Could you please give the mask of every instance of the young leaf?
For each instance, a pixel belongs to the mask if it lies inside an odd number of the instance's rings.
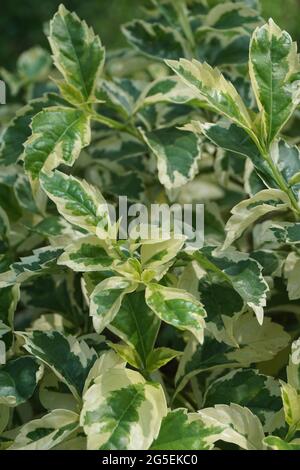
[[[58,171],[51,173],[41,173],[40,180],[42,187],[49,197],[57,206],[58,212],[71,223],[76,225],[93,233],[97,233],[97,228],[106,230],[108,222],[108,216],[107,205],[100,192],[95,187],[91,186],[85,181],[80,180],[71,176],[68,176]]]
[[[181,355],[182,353],[181,351],[177,351],[169,348],[164,347],[160,347],[153,350],[149,355],[147,359],[146,367],[147,371],[152,372],[162,367],[175,358]]]
[[[252,85],[259,109],[262,115],[263,137],[267,145],[271,143],[280,131],[292,114],[299,102],[300,96],[300,88],[298,79],[298,75],[300,71],[300,64],[297,52],[297,46],[286,31],[282,31],[271,18],[268,23],[263,26],[256,29],[251,38],[249,67]]]
[[[227,233],[225,243],[224,241],[223,249],[228,248],[234,241],[240,237],[247,228],[261,217],[271,212],[278,211],[285,211],[291,208],[291,204],[289,198],[284,192],[276,189],[269,189],[267,190],[263,190],[256,194],[251,198],[241,202],[234,207],[231,211],[232,215],[228,221],[225,228]]]
[[[102,240],[92,235],[88,235],[77,240],[66,248],[64,252],[58,260],[58,264],[67,266],[74,271],[80,272],[108,270],[112,267],[114,260],[109,252],[108,247],[104,240]]]
[[[264,438],[264,443],[272,450],[284,450],[289,451],[294,450],[300,450],[300,444],[299,440],[288,442],[284,441],[284,440],[277,436],[271,436],[271,435]]]
[[[181,330],[188,330],[196,337],[199,342],[203,342],[203,332],[205,324],[204,317],[205,319],[206,314],[200,302],[190,294],[182,290],[173,288],[165,287],[154,283],[148,285],[146,289],[146,301],[148,305],[156,314],[160,319],[172,325]]]
[[[68,89],[68,93],[66,97],[79,104],[88,102],[94,100],[94,95],[96,84],[103,67],[104,61],[104,49],[101,45],[99,37],[95,35],[92,29],[88,27],[85,21],[81,21],[75,13],[71,13],[61,4],[59,9],[50,23],[50,33],[49,40],[53,55],[55,65],[61,73],[67,83]]]
[[[102,281],[94,290],[91,295],[90,302],[90,314],[92,317],[95,330],[99,333],[113,321],[119,310],[124,296],[129,293],[134,291],[137,287],[137,284],[130,281],[123,277],[119,277],[111,277]]]
[[[112,322],[108,325],[108,329],[118,336],[130,346],[135,349],[139,357],[143,367],[146,368],[147,359],[153,349],[160,325],[160,320],[152,311],[145,302],[145,294],[143,290],[126,295],[116,316]]]
[[[296,389],[289,384],[281,382],[281,392],[284,409],[285,419],[290,428],[294,429],[294,432],[300,428],[300,395]]]

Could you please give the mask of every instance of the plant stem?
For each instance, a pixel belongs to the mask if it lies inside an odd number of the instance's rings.
[[[90,115],[92,119],[108,127],[124,132],[126,132],[131,135],[140,140],[141,140],[141,137],[136,129],[132,126],[128,126],[113,119],[96,113],[93,113]]]
[[[288,442],[290,442],[294,436],[295,433],[297,429],[297,426],[294,425],[294,426],[289,427],[289,429],[286,435],[285,440]]]

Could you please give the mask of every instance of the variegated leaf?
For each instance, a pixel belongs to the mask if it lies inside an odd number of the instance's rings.
[[[160,325],[160,320],[152,311],[145,302],[145,295],[144,291],[139,291],[130,294],[125,297],[117,314],[112,322],[108,326],[109,330],[110,330],[124,341],[136,351],[144,368],[149,361],[149,357],[153,349]]]
[[[281,413],[282,405],[279,382],[272,378],[261,374],[256,369],[238,369],[232,371],[212,382],[206,391],[204,399],[204,407],[210,407],[219,404],[230,405],[230,403],[235,403],[241,406],[248,407],[252,413],[258,416],[263,425],[264,429],[268,432],[273,432],[278,425],[278,420],[276,421],[277,416]],[[282,427],[285,425],[282,419]]]
[[[270,360],[274,357],[289,344],[290,337],[284,330],[281,325],[271,322],[270,318],[265,318],[263,325],[259,325],[255,317],[248,313],[241,316],[239,314],[233,318],[223,317],[224,327],[219,330],[215,329],[216,339],[211,335],[206,336],[203,345],[199,345],[195,340],[191,340],[187,345],[183,355],[180,360],[179,366],[176,377],[176,381],[178,385],[178,390],[184,387],[189,380],[196,375],[202,372],[220,369],[246,367],[253,363]]]
[[[82,237],[67,247],[58,260],[58,264],[67,266],[74,271],[79,272],[109,270],[112,266],[114,261],[113,254],[109,252],[109,248],[105,241],[98,238],[92,235],[87,235],[89,236]]]
[[[20,297],[20,291],[19,286],[17,283],[16,285],[2,288],[0,290],[0,322],[8,328],[2,335],[0,331],[0,341],[4,342],[5,348],[3,348],[8,350],[12,346],[13,340],[14,318],[16,307]]]
[[[84,340],[78,341],[74,336],[65,336],[61,333],[57,331],[50,331],[44,332],[35,330],[31,333],[22,333],[25,340],[24,348],[30,353],[46,364],[57,376],[63,382],[67,385],[75,397],[79,399],[81,396],[86,378],[97,357],[95,351],[87,346]]]
[[[122,26],[122,31],[128,41],[144,55],[161,59],[176,59],[185,56],[185,49],[184,42],[180,34],[176,29],[165,26],[159,23],[152,23],[141,20],[135,20]]]
[[[72,434],[79,426],[79,421],[78,423],[79,416],[74,412],[67,410],[61,410],[57,409],[43,417],[29,422],[23,426],[17,435],[13,445],[8,449],[13,450],[48,450],[62,442]]]
[[[81,413],[80,422],[87,434],[89,450],[131,450],[148,449],[153,441],[158,435],[162,418],[167,414],[167,409],[163,390],[159,384],[146,382],[144,378],[137,372],[126,369],[115,368],[110,370],[97,378],[85,394],[83,400],[83,408]]]
[[[192,413],[187,413],[187,409],[177,409],[170,412],[163,419],[159,434],[157,438],[151,446],[151,450],[157,451],[162,450],[209,450],[213,447],[212,443],[216,440],[224,428],[223,426],[207,426],[200,419],[195,419]]]
[[[36,180],[42,170],[48,171],[54,169],[62,163],[71,167],[79,155],[82,148],[86,146],[90,143],[90,119],[84,112],[79,109],[52,106],[41,111],[33,118],[31,125],[32,134],[26,142],[24,152],[24,159],[25,169],[32,180]]]
[[[251,198],[241,202],[234,207],[231,211],[232,215],[228,221],[225,228],[227,233],[223,248],[224,249],[230,246],[235,240],[239,238],[248,227],[254,223],[261,217],[269,213],[277,211],[286,211],[291,208],[290,198],[283,191],[275,189],[269,189],[267,190],[263,190],[256,194]]]
[[[94,94],[97,80],[102,70],[104,62],[104,49],[101,45],[99,37],[95,35],[92,29],[88,27],[85,21],[81,21],[75,13],[71,13],[61,4],[59,9],[53,18],[50,24],[50,31],[49,40],[53,55],[55,65],[63,76],[66,82],[62,87],[62,91],[66,99],[77,104],[90,102],[94,100]]]
[[[58,171],[51,173],[42,173],[40,179],[42,187],[49,197],[55,203],[60,214],[70,222],[80,227],[93,233],[102,232],[106,230],[108,225],[108,212],[107,205],[99,190],[94,187],[89,185],[86,181],[75,178],[64,174]]]
[[[199,138],[193,133],[174,128],[166,128],[144,133],[143,134],[145,141],[156,157],[157,159],[158,173],[160,182],[168,189],[179,187],[183,185],[190,180],[196,175],[198,167],[198,161],[201,156],[201,143]]]
[[[99,333],[113,321],[117,314],[121,306],[122,300],[125,295],[136,290],[137,284],[123,277],[119,277],[111,277],[100,282],[93,291],[90,298],[90,314],[92,317],[95,330]]]
[[[29,356],[23,356],[16,359],[9,361],[4,365],[0,367],[0,403],[12,407],[14,407],[26,402],[33,394],[38,382],[43,374],[43,368],[36,359]]]
[[[193,256],[202,268],[209,272],[215,273],[222,279],[231,284],[244,301],[256,314],[258,322],[262,325],[264,312],[263,308],[266,304],[266,295],[269,289],[268,285],[262,275],[262,268],[256,260],[250,258],[247,254],[235,251],[215,251],[210,247],[205,247],[201,251],[195,252]]]
[[[43,97],[32,100],[28,104],[17,111],[16,115],[9,124],[1,138],[0,157],[0,162],[6,165],[10,165],[16,163],[23,153],[24,150],[23,145],[30,136],[31,132],[30,124],[33,117],[45,108],[52,106],[66,105],[67,103],[58,95],[50,93]]]
[[[187,85],[191,87],[193,91],[198,93],[199,99],[205,99],[212,110],[225,116],[238,125],[248,130],[252,127],[251,119],[248,111],[242,99],[233,85],[225,79],[218,69],[214,69],[206,63],[201,63],[196,60],[189,61],[183,58],[178,61],[166,61],[171,68]]]
[[[205,325],[205,319],[206,313],[201,303],[192,295],[182,290],[168,287],[153,283],[148,285],[146,289],[146,301],[148,305],[156,314],[160,319],[172,325],[181,330],[186,330],[191,332],[196,337],[199,342],[203,342],[203,333]]]
[[[198,412],[199,416],[206,426],[224,427],[223,431],[218,437],[219,440],[236,444],[243,449],[248,450],[263,450],[264,448],[263,442],[264,434],[260,420],[247,408],[235,404],[229,405],[217,405],[212,408],[207,408]]]
[[[249,67],[252,84],[258,106],[262,116],[262,136],[268,146],[279,132],[290,117],[299,102],[300,96],[300,86],[298,81],[300,69],[300,64],[297,52],[297,47],[287,32],[281,30],[271,18],[268,23],[263,26],[256,29],[251,39]]]
[[[284,440],[277,436],[270,436],[272,435],[265,437],[264,442],[271,450],[280,450],[291,451],[300,450],[300,443],[299,439],[297,439],[293,441],[288,442]]]

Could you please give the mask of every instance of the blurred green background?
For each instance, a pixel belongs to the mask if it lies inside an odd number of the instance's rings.
[[[43,32],[43,26],[53,15],[62,0],[1,0],[0,17],[1,40],[0,47],[0,65],[11,69],[19,54],[28,48],[37,44],[47,47],[47,41]],[[91,25],[100,36],[104,44],[110,48],[115,48],[125,44],[120,29],[121,24],[131,19],[142,15],[141,7],[147,4],[148,0],[65,0],[64,3],[67,8],[75,11]],[[282,27],[288,30],[295,40],[300,40],[300,29],[299,25],[300,13],[300,0],[262,0],[262,13],[265,18],[272,17]]]

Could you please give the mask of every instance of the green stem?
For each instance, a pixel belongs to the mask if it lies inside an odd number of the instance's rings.
[[[191,54],[193,57],[195,50],[196,46],[193,31],[192,31],[185,3],[180,0],[175,0],[174,5],[177,12],[179,21],[182,28],[189,44],[191,49]]]
[[[293,426],[291,426],[288,431],[285,438],[286,441],[289,442],[292,440],[297,429],[297,426],[295,425]]]
[[[283,192],[285,192],[288,196],[295,211],[299,214],[300,214],[300,208],[298,204],[297,200],[293,192],[284,179],[282,175],[276,166],[271,158],[268,153],[264,153],[263,155],[265,159],[268,163],[273,173],[275,181]]]
[[[121,131],[126,132],[131,135],[140,140],[141,140],[141,137],[138,131],[132,126],[127,126],[127,125],[113,119],[96,113],[93,113],[90,115],[92,119],[110,128],[112,128]]]

